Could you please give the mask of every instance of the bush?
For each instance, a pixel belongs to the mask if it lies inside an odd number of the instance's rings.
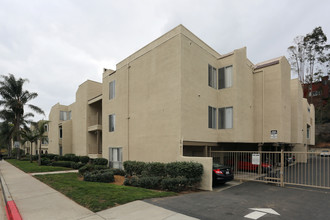
[[[124,165],[125,172],[129,175],[131,176],[136,175],[141,175],[142,171],[145,169],[146,163],[142,162],[134,161],[125,161],[123,165]]]
[[[20,159],[22,161],[30,161],[30,158],[28,157],[29,158],[25,157]]]
[[[64,161],[80,162],[79,161],[79,157],[77,156],[74,155],[76,154],[65,154],[62,159]]]
[[[71,168],[71,162],[69,161],[54,161],[56,162],[52,162],[52,166],[66,167]]]
[[[199,163],[193,162],[173,162],[171,163],[166,164],[166,171],[167,175],[173,178],[176,177],[185,177],[188,179],[200,179],[203,173],[203,165]]]
[[[166,164],[158,162],[153,162],[149,163],[146,163],[144,169],[146,172],[145,171],[144,175],[149,176],[166,176]]]
[[[98,170],[90,172],[86,172],[84,175],[84,181],[97,182],[104,182],[108,183],[110,182],[114,182],[114,175],[109,168],[104,170]]]
[[[114,174],[115,175],[125,176],[126,174],[126,172],[124,170],[112,168],[110,169]]]
[[[18,152],[20,155],[24,155],[24,151],[21,149],[15,148],[13,149],[12,150],[12,154],[11,154],[13,158],[17,157]]]
[[[161,177],[142,177],[138,178],[138,183],[139,187],[150,189],[156,189],[160,188],[159,186],[161,181]]]
[[[71,168],[75,169],[79,169],[85,165],[86,164],[84,164],[80,162],[71,162]]]
[[[50,165],[52,164],[52,161],[46,158],[41,158],[41,165],[47,165],[45,166]]]
[[[32,159],[33,161],[37,161],[38,159],[38,155],[32,155]]]
[[[93,160],[93,164],[96,165],[108,165],[108,160],[104,158],[96,158]]]
[[[44,154],[46,158],[48,158],[50,160],[54,160],[55,157],[59,155],[55,154]]]
[[[138,177],[134,176],[133,177],[127,178],[125,179],[124,184],[125,185],[130,186],[139,187],[139,184]]]
[[[87,156],[79,156],[79,161],[84,164],[87,164],[89,162],[90,158]]]
[[[162,179],[161,183],[161,187],[163,190],[167,190],[177,192],[179,192],[187,189],[188,181],[188,179],[184,177],[176,177],[174,178],[166,178]]]
[[[101,170],[108,169],[107,166],[101,165],[85,164],[87,165],[85,165],[80,168],[79,169],[79,173],[82,175],[84,175],[85,172],[91,172],[97,170]]]

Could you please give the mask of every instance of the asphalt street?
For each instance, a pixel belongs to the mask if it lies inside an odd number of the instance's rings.
[[[217,188],[212,192],[200,192],[174,197],[149,199],[145,201],[158,206],[187,215],[193,217],[205,220],[222,219],[228,220],[235,219],[248,219],[246,216],[255,214],[253,208],[265,208],[272,209],[280,215],[266,213],[268,211],[262,211],[264,215],[258,218],[256,216],[254,219],[266,220],[267,219],[288,219],[292,220],[329,219],[330,213],[330,190],[326,190],[297,187],[278,187],[273,184],[269,184],[254,182],[247,182],[229,188],[224,185]]]

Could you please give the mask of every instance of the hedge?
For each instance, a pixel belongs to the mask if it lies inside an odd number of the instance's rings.
[[[53,163],[52,161],[52,166],[66,167],[71,168],[71,162],[69,161],[54,161]]]
[[[96,158],[93,160],[93,164],[96,165],[108,165],[108,160],[104,158]]]
[[[90,158],[87,156],[79,156],[79,161],[84,164],[87,164],[89,162]]]
[[[84,175],[85,172],[91,172],[97,170],[109,169],[106,167],[108,166],[100,165],[87,164],[85,165],[80,168],[79,169],[79,173],[82,175]]]
[[[86,172],[84,175],[84,181],[97,182],[104,182],[108,183],[110,182],[114,182],[114,176],[113,172],[109,169],[104,169],[106,170],[97,170],[90,172]]]
[[[123,165],[124,165],[125,172],[129,175],[131,176],[136,175],[141,175],[142,172],[145,168],[146,164],[145,162],[131,161],[125,161]]]
[[[173,191],[178,192],[186,189],[190,187],[194,187],[201,181],[201,177],[203,173],[203,165],[199,163],[193,162],[175,162],[164,164],[166,163],[153,162],[149,163],[134,161],[124,161],[124,167],[127,175],[124,184],[125,185],[135,186],[140,187],[154,189],[160,189]]]

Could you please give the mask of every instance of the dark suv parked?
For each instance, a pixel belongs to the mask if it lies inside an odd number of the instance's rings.
[[[234,176],[232,172],[232,171],[231,167],[219,164],[213,164],[213,172],[212,170],[213,176],[213,185],[219,184],[217,183],[223,184],[226,182],[233,180]]]

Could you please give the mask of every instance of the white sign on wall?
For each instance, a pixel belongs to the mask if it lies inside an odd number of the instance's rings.
[[[260,154],[252,154],[252,164],[255,165],[260,165]]]

